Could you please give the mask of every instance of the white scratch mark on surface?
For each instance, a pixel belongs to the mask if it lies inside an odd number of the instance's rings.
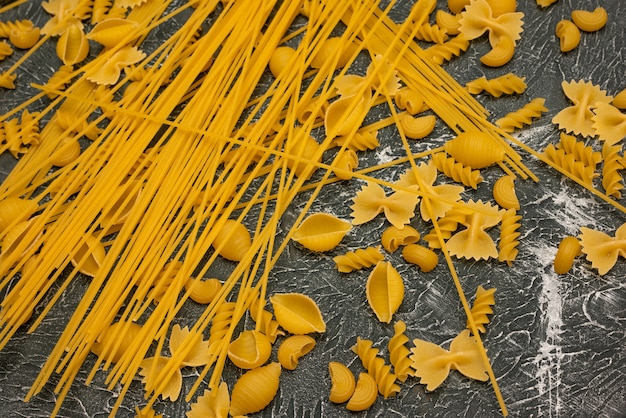
[[[391,146],[386,146],[378,151],[377,157],[379,162],[379,164],[383,164],[388,163],[396,159],[398,157],[394,155],[393,150]]]
[[[562,406],[559,391],[561,387],[561,362],[564,356],[560,344],[563,323],[562,318],[562,297],[558,279],[555,273],[549,274],[543,273],[542,278],[542,290],[539,296],[539,304],[542,322],[545,328],[545,339],[541,342],[539,351],[534,361],[537,367],[536,378],[538,383],[537,388],[540,397],[547,400],[548,411],[539,410],[539,416],[554,417],[559,417]],[[555,249],[548,247],[541,248],[537,247],[536,255],[543,266],[553,263]],[[538,407],[543,408],[541,402]]]

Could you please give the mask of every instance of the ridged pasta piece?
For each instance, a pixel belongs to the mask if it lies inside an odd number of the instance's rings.
[[[416,32],[415,37],[420,40],[441,44],[447,40],[448,35],[445,29],[442,29],[436,25],[432,25],[428,23],[422,23]]]
[[[368,90],[362,95],[341,96],[329,105],[326,111],[324,122],[327,136],[333,137],[342,136],[347,136],[352,132],[358,130],[362,124],[365,117],[369,110],[369,104],[372,92]]]
[[[578,237],[580,241],[582,253],[586,254],[586,259],[591,262],[592,268],[598,269],[598,274],[602,276],[609,272],[616,262],[619,256],[625,257],[626,251],[626,224],[622,224],[617,230],[614,236],[612,237],[600,231],[585,227],[580,228],[581,233]]]
[[[288,136],[284,150],[286,153],[297,158],[287,158],[287,167],[294,172],[296,176],[304,178],[309,178],[316,169],[315,164],[321,161],[320,144],[308,133],[302,131],[302,135]]]
[[[363,411],[371,407],[375,402],[378,396],[376,380],[370,373],[360,373],[353,393],[346,406],[347,409],[354,412]]]
[[[79,63],[85,59],[89,53],[89,42],[81,26],[74,24],[68,27],[58,40],[56,49],[57,55],[65,65],[73,65]]]
[[[504,148],[489,134],[479,131],[467,131],[459,134],[454,138],[447,141],[444,145],[444,150],[457,161],[473,169],[479,169],[484,168],[496,163],[503,161],[506,153]]]
[[[498,244],[498,257],[499,261],[505,262],[510,266],[517,257],[519,250],[518,251],[520,231],[519,233],[521,216],[517,214],[516,209],[507,209],[502,216],[500,231],[500,238]]]
[[[439,172],[443,173],[447,177],[468,187],[477,188],[478,183],[482,182],[482,177],[479,170],[473,170],[472,167],[466,166],[459,162],[458,162],[452,157],[447,156],[445,152],[437,152],[432,155],[431,159]]]
[[[190,291],[189,298],[198,303],[203,304],[208,304],[212,302],[219,293],[219,292],[222,287],[221,281],[215,278],[210,278],[205,280],[190,278],[185,283],[185,290]]]
[[[449,36],[454,36],[459,34],[459,28],[460,24],[459,22],[460,18],[460,14],[451,14],[440,9],[436,11],[435,17],[437,26],[446,32]]]
[[[574,261],[581,253],[581,245],[579,239],[573,236],[564,237],[559,244],[554,261],[554,269],[557,274],[565,274],[571,270]]]
[[[406,324],[400,320],[394,324],[394,334],[390,339],[388,343],[388,349],[390,362],[393,367],[393,371],[398,381],[405,382],[408,376],[413,376],[414,372],[411,366],[412,362],[409,357],[411,353],[406,345],[409,341],[409,339],[406,335]]]
[[[370,274],[366,283],[366,296],[369,304],[379,321],[386,323],[390,322],[394,314],[399,308],[404,298],[404,283],[400,275],[390,262],[380,260]]]
[[[352,200],[354,204],[349,207],[352,209],[351,215],[353,219],[351,224],[356,225],[363,224],[370,221],[382,212],[392,225],[400,228],[409,223],[411,218],[415,215],[414,210],[419,199],[417,194],[404,191],[398,191],[389,196],[386,196],[384,189],[376,183],[368,182],[356,195]]]
[[[469,48],[470,42],[463,34],[458,34],[442,44],[437,44],[425,49],[426,54],[437,64],[441,65],[445,62],[449,61],[454,57],[460,56],[462,52],[464,52]]]
[[[39,41],[41,33],[40,29],[34,25],[33,21],[27,20],[17,20],[15,21],[0,22],[0,38],[9,38],[10,42],[17,48],[22,49],[28,49],[34,46]]]
[[[501,221],[504,211],[486,202],[484,203],[480,200],[475,202],[471,200],[464,204],[466,208],[472,210],[463,224],[467,228],[456,233],[448,239],[446,246],[450,254],[460,258],[473,259],[479,260],[498,257],[498,252],[495,244],[493,240],[484,230],[496,225]]]
[[[368,247],[364,249],[360,248],[352,252],[348,252],[338,256],[333,257],[333,261],[335,261],[338,272],[348,273],[353,271],[371,267],[375,265],[380,261],[384,259],[383,255],[380,251],[380,246],[378,247]]]
[[[56,120],[61,128],[65,130],[69,130],[69,133],[80,134],[86,136],[89,140],[94,140],[98,137],[100,130],[96,124],[91,122],[86,119],[86,115],[76,115],[62,109],[58,109],[55,113]]]
[[[465,223],[467,218],[471,212],[464,208],[454,207],[445,213],[445,215],[437,221],[443,240],[446,241],[456,232],[460,224]],[[429,248],[437,249],[441,248],[441,243],[439,237],[433,228],[430,232],[423,237],[424,241],[428,242]]]
[[[486,92],[495,97],[499,97],[503,95],[520,94],[526,90],[527,85],[524,77],[520,77],[512,73],[508,73],[504,75],[492,79],[488,79],[484,76],[471,81],[466,84],[466,87],[471,94],[478,94],[482,92]]]
[[[496,45],[495,43],[492,48],[492,49],[481,57],[480,60],[484,65],[491,67],[500,67],[511,61],[515,52],[515,40],[507,35],[498,38]]]
[[[358,157],[355,151],[351,149],[346,149],[338,156],[333,165],[335,167],[342,170],[335,170],[334,172],[337,178],[344,180],[349,180],[353,177],[352,173],[358,166]]]
[[[606,94],[606,91],[600,90],[599,86],[581,80],[577,82],[572,80],[570,83],[563,81],[561,85],[566,97],[574,104],[561,110],[552,118],[552,122],[558,125],[559,129],[586,137],[591,137],[595,136],[595,130],[593,127],[593,111],[597,106],[598,102],[610,103],[612,98]]]
[[[415,376],[420,378],[420,383],[425,384],[428,391],[433,391],[445,381],[451,369],[455,369],[467,377],[475,380],[484,381],[488,380],[487,373],[476,338],[470,335],[469,330],[465,329],[451,342],[449,351],[433,343],[418,339],[413,340],[414,346],[411,350],[412,354],[410,357],[415,371]]]
[[[334,403],[340,403],[347,402],[354,393],[356,385],[355,377],[348,367],[341,363],[332,361],[328,365],[331,381],[331,385],[329,397],[329,400]],[[377,387],[375,392],[377,396]],[[376,386],[375,381],[374,384]]]
[[[231,341],[228,347],[227,354],[232,363],[238,367],[247,370],[257,368],[264,364],[269,359],[272,352],[272,344],[269,338],[264,334],[260,332],[251,330],[245,330],[240,333],[238,337]]]
[[[409,244],[404,247],[402,253],[403,258],[407,261],[418,266],[422,272],[431,272],[437,265],[439,260],[438,256],[435,252],[428,248],[418,244]]]
[[[292,239],[311,251],[320,252],[324,252],[334,249],[351,229],[350,223],[330,214],[322,213],[316,213],[307,217],[295,231],[292,237]]]
[[[571,16],[572,20],[577,27],[583,31],[588,32],[594,32],[599,30],[606,25],[608,18],[607,10],[602,7],[596,7],[593,11],[581,10],[573,10]]]
[[[543,8],[547,8],[548,7],[554,3],[555,3],[559,0],[536,0],[537,5]]]
[[[563,52],[568,52],[573,50],[579,45],[581,36],[580,31],[576,25],[569,20],[562,20],[557,23],[555,31],[556,35],[559,40],[560,50]]]
[[[358,130],[353,136],[337,136],[332,141],[332,145],[342,147],[345,143],[347,148],[356,151],[363,151],[376,149],[380,144],[377,137],[379,131]]]
[[[256,329],[268,336],[272,344],[276,341],[277,337],[285,334],[278,323],[274,318],[273,314],[264,308],[259,309],[260,300],[257,292],[253,299],[249,309],[250,316],[256,324]]]
[[[471,0],[448,0],[447,5],[450,11],[454,14],[458,14],[462,12],[465,8],[466,6],[470,4]]]
[[[312,337],[305,335],[293,335],[284,340],[280,345],[277,354],[278,360],[283,368],[289,370],[295,370],[299,362],[300,358],[310,352],[315,346],[316,342]]]
[[[339,37],[330,37],[323,41],[322,45],[317,50],[317,52],[311,63],[311,68],[321,68],[324,64],[330,60],[333,60],[337,53],[337,51],[341,51],[338,59],[334,68],[339,69],[345,67],[356,50],[356,45],[351,42],[347,42]]]
[[[292,57],[296,55],[296,52],[294,48],[287,46],[281,46],[276,48],[273,52],[269,62],[269,68],[274,77],[278,78],[282,72],[289,68],[289,64]]]
[[[276,294],[269,298],[273,308],[276,319],[283,329],[293,334],[306,334],[316,332],[324,332],[327,328],[317,303],[308,296],[301,293],[285,293],[281,294]]]
[[[626,109],[626,88],[616,94],[611,102],[611,104],[615,107],[619,109],[624,110]]]
[[[514,176],[506,175],[498,179],[494,184],[492,191],[494,199],[498,205],[506,209],[511,209],[520,210],[520,205],[515,191]]]
[[[394,226],[388,227],[383,233],[381,237],[381,242],[386,251],[390,252],[394,252],[400,247],[409,244],[415,243],[419,240],[420,236],[419,232],[414,228],[409,225],[406,225],[402,228],[398,228]]]
[[[619,199],[622,195],[621,191],[624,187],[623,179],[620,171],[624,169],[622,163],[623,157],[620,153],[622,148],[620,145],[612,145],[605,143],[602,149],[603,164],[602,167],[602,184],[606,194]]]
[[[93,235],[87,235],[84,239],[83,243],[75,254],[71,261],[78,271],[86,275],[91,277],[95,276],[101,264],[103,263],[106,256],[106,251],[100,239]],[[2,252],[5,253],[5,242],[7,242],[8,237],[6,237],[2,244]]]
[[[163,381],[156,379],[166,367],[170,367],[172,359],[169,357],[156,356],[144,359],[141,363],[141,368],[138,373],[145,388],[145,392],[152,392],[157,386],[161,386],[160,392],[154,394],[161,397],[164,400],[170,399],[172,402],[178,400],[182,387],[182,374],[180,369],[176,369],[169,377],[163,386]]]
[[[423,97],[420,93],[410,89],[406,87],[404,87],[397,92],[394,97],[394,101],[396,105],[399,109],[404,110],[410,115],[415,115],[427,109],[426,108]]]
[[[594,150],[592,146],[586,146],[583,141],[577,141],[576,137],[574,136],[561,133],[559,143],[555,146],[559,149],[563,149],[567,153],[573,155],[575,159],[582,162],[586,165],[596,168],[597,164],[602,161],[602,154],[599,152]]]
[[[274,398],[278,391],[281,372],[281,365],[275,361],[265,366],[250,370],[240,377],[233,387],[231,395],[230,414],[233,416],[245,415],[257,412],[265,408]]]
[[[71,78],[70,76],[73,71],[73,66],[69,65],[61,65],[58,69],[48,80],[44,85],[45,87],[56,90],[64,91],[67,85],[71,84]],[[57,94],[49,92],[47,95],[50,99],[57,97]]]
[[[614,145],[626,138],[626,114],[623,113],[616,107],[607,103],[601,102],[597,102],[592,119],[593,124],[592,127],[600,140],[601,140],[606,144]]]
[[[222,381],[217,388],[211,390],[206,389],[202,395],[197,398],[195,403],[192,403],[190,409],[186,414],[186,418],[215,418],[228,416],[228,414],[230,407],[230,396],[226,382]]]
[[[492,16],[497,17],[503,14],[508,13],[512,13],[516,11],[517,7],[517,0],[487,0],[492,10]]]
[[[231,219],[227,219],[215,237],[212,246],[220,255],[228,260],[235,261],[240,261],[251,247],[252,243],[251,235],[245,225],[238,221]]]
[[[0,234],[5,232],[6,229],[19,223],[26,221],[30,216],[34,214],[38,207],[38,203],[33,200],[25,199],[17,197],[8,197],[0,201]]]
[[[418,117],[414,117],[407,114],[400,118],[398,128],[407,138],[414,139],[422,139],[429,135],[434,129],[436,122],[436,117],[433,115],[429,115]]]
[[[514,131],[532,123],[533,119],[539,118],[542,114],[548,110],[544,105],[546,99],[542,98],[535,98],[518,110],[508,113],[502,118],[496,120],[495,124],[506,132],[514,132]]]
[[[114,47],[122,43],[127,44],[135,39],[130,35],[137,36],[136,30],[139,26],[138,23],[128,19],[116,18],[108,18],[98,23],[87,35],[87,39],[95,41],[106,47]]]
[[[236,304],[235,302],[223,302],[218,307],[215,315],[213,318],[209,331],[209,350],[212,352],[219,349],[220,344],[225,337],[231,325]]]
[[[549,144],[544,150],[544,154],[548,160],[562,169],[569,175],[578,179],[589,186],[593,186],[593,179],[597,177],[599,174],[595,172],[595,166],[587,166],[584,162],[577,160],[573,154],[566,153],[565,150],[555,148],[553,144]]]
[[[471,310],[471,315],[477,329],[481,333],[485,333],[485,325],[491,321],[488,316],[494,312],[492,308],[495,304],[495,299],[494,295],[496,290],[495,288],[486,289],[479,285],[476,291],[474,301]],[[467,329],[471,332],[469,319],[466,324]]]
[[[384,359],[378,355],[379,349],[372,347],[372,341],[357,337],[357,341],[352,350],[360,359],[364,367],[375,379],[379,393],[386,399],[395,395],[400,391],[400,387],[396,382],[396,375],[391,372],[391,366],[385,363]]]

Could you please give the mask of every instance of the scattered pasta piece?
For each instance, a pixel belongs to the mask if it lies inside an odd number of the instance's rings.
[[[400,275],[394,267],[389,262],[381,261],[376,264],[369,276],[366,285],[366,296],[369,304],[379,321],[386,323],[390,322],[394,313],[398,310],[404,298],[404,283]]]
[[[605,144],[614,145],[626,138],[626,114],[623,113],[616,107],[604,102],[597,102],[594,110],[594,114],[591,118],[593,122],[592,127],[600,140],[602,140]]]
[[[611,102],[612,105],[617,108],[622,110],[626,110],[626,88],[625,88],[615,95],[612,101]]]
[[[517,214],[517,210],[512,208],[505,211],[502,217],[500,231],[500,239],[498,243],[498,257],[499,261],[505,262],[510,266],[517,257],[519,250],[518,251],[520,232],[519,232],[521,216]]]
[[[284,340],[280,345],[277,353],[277,357],[282,367],[288,370],[295,370],[299,362],[300,358],[310,352],[315,346],[315,341],[312,337],[305,335],[293,335]]]
[[[622,196],[621,190],[625,189],[621,172],[624,168],[622,162],[624,155],[620,154],[622,147],[619,145],[612,145],[605,143],[602,149],[602,157],[603,161],[602,170],[602,184],[606,194],[618,199]]]
[[[563,52],[568,52],[573,50],[579,45],[580,41],[580,31],[576,25],[569,20],[562,20],[557,23],[555,31],[560,43],[560,50]]]
[[[543,8],[547,8],[548,7],[554,3],[555,3],[559,0],[536,0],[537,5]]]
[[[453,157],[448,157],[445,152],[438,152],[432,155],[431,160],[434,164],[439,172],[443,173],[447,177],[468,187],[476,189],[479,183],[483,181],[479,170],[473,170],[470,166],[465,166],[461,163],[456,161]]]
[[[473,304],[471,310],[472,319],[475,324],[477,329],[481,333],[486,333],[485,327],[491,320],[487,317],[494,312],[492,308],[495,304],[495,299],[494,295],[496,290],[495,288],[485,289],[481,286],[478,286]],[[466,325],[467,329],[471,331],[469,320],[468,320]]]
[[[417,194],[400,190],[387,197],[384,190],[380,185],[372,182],[367,182],[351,201],[355,202],[351,206],[352,225],[359,225],[368,222],[373,219],[382,212],[392,225],[400,228],[409,223],[411,218],[415,215],[414,209],[419,199]]]
[[[493,79],[488,79],[485,77],[481,77],[467,83],[466,86],[468,90],[471,94],[478,94],[484,91],[495,97],[499,97],[503,95],[520,94],[524,92],[527,86],[524,77],[520,77],[512,73],[508,73],[504,75]]]
[[[352,228],[349,222],[340,219],[333,215],[324,213],[316,213],[307,217],[295,231],[292,239],[311,251],[322,252],[328,251],[335,248]]]
[[[394,334],[390,339],[388,343],[389,358],[393,368],[393,372],[396,376],[397,380],[404,382],[409,376],[413,376],[414,372],[411,366],[411,361],[409,357],[411,352],[406,346],[410,339],[405,335],[406,329],[406,324],[402,321],[398,320],[394,325]]]
[[[272,344],[269,338],[261,332],[249,330],[245,330],[235,339],[229,344],[227,354],[230,360],[238,367],[242,369],[253,369],[261,366],[269,359],[272,352]]]
[[[436,117],[433,115],[429,115],[418,117],[414,117],[408,114],[400,117],[398,128],[407,138],[414,139],[422,139],[429,135],[434,130],[436,122]]]
[[[383,255],[380,251],[380,247],[368,247],[364,249],[358,249],[352,252],[348,252],[342,255],[333,257],[333,261],[335,261],[338,272],[348,273],[353,271],[371,267],[384,259]]]
[[[492,191],[494,199],[498,205],[506,209],[511,209],[520,210],[520,204],[515,191],[514,176],[506,175],[501,177],[494,183]]]
[[[596,108],[598,102],[610,103],[612,98],[598,87],[590,82],[580,81],[572,81],[570,82],[563,81],[561,85],[566,96],[574,105],[561,110],[558,114],[553,117],[552,122],[557,125],[560,129],[587,137],[592,137],[596,134],[593,125],[593,119],[594,113],[591,111]]]
[[[69,26],[61,35],[58,40],[56,50],[58,57],[63,61],[64,65],[68,65],[72,66],[81,62],[86,58],[89,53],[89,43],[81,25],[74,24]]]
[[[418,266],[422,272],[430,272],[438,265],[438,256],[435,252],[428,248],[418,244],[408,244],[403,248],[402,255],[406,261]]]
[[[293,334],[306,334],[316,332],[323,332],[327,328],[318,305],[309,296],[299,293],[286,293],[282,294],[276,294],[269,298],[274,310],[276,319],[282,328]]]
[[[215,418],[227,416],[230,408],[230,397],[227,384],[222,381],[216,389],[204,391],[203,395],[198,397],[195,403],[191,404],[191,409],[186,414],[186,418],[202,418],[215,417]]]
[[[395,395],[400,391],[400,387],[396,382],[396,377],[391,371],[391,366],[385,363],[384,359],[378,355],[379,349],[372,347],[372,341],[357,337],[357,342],[351,349],[358,356],[366,370],[375,380],[379,393],[386,399]]]
[[[352,396],[355,390],[356,384],[355,377],[348,367],[341,363],[332,361],[328,365],[331,382],[329,400],[334,403],[340,403],[347,402]],[[377,396],[377,390],[375,392]]]
[[[117,82],[123,69],[130,65],[135,64],[145,58],[145,53],[141,52],[135,47],[129,46],[125,46],[115,52],[112,56],[108,57],[102,65],[97,67],[95,71],[89,72],[86,77],[89,80],[100,85],[111,85]]]
[[[592,11],[580,10],[574,10],[571,15],[573,23],[580,29],[586,32],[594,32],[599,30],[605,26],[608,19],[608,15],[606,11],[603,7],[598,7]]]
[[[114,47],[123,42],[128,43],[133,40],[132,34],[137,33],[136,30],[139,27],[138,23],[128,19],[114,18],[109,18],[99,22],[87,35],[87,39],[95,41],[106,47]]]
[[[363,411],[371,407],[375,402],[378,396],[376,380],[370,373],[360,373],[353,394],[350,398],[346,406],[347,409],[354,412]]]
[[[388,227],[383,233],[381,239],[382,246],[389,252],[395,252],[400,247],[409,244],[415,243],[419,240],[420,236],[419,232],[409,225],[406,225],[402,228],[398,228],[394,226]]]
[[[614,237],[612,237],[600,231],[585,227],[580,227],[581,233],[579,236],[581,251],[585,254],[588,261],[591,262],[593,268],[597,269],[600,276],[604,275],[614,266],[617,261],[618,256],[626,257],[626,224],[622,224],[617,230]]]
[[[468,131],[458,135],[444,144],[444,150],[458,162],[473,169],[481,169],[502,161],[505,156],[505,149],[489,134],[478,131]]]
[[[473,211],[462,224],[467,228],[456,233],[447,241],[446,245],[450,254],[461,258],[474,259],[478,260],[498,257],[498,252],[495,244],[493,240],[484,230],[495,225],[501,221],[504,211],[487,203],[480,201],[475,202],[471,200],[465,204],[467,208]]]
[[[281,365],[275,361],[265,366],[250,370],[240,377],[232,389],[230,407],[230,414],[234,416],[251,414],[259,411],[265,408],[274,398],[278,391],[281,372]]]
[[[508,63],[513,58],[515,51],[515,41],[510,37],[505,35],[499,38],[497,42],[492,49],[480,58],[481,63],[490,67],[500,67]]]
[[[502,118],[498,119],[495,123],[506,132],[512,132],[527,125],[531,124],[533,119],[539,118],[542,114],[548,110],[544,105],[546,99],[542,98],[535,98],[518,110],[508,113]]]
[[[569,236],[564,238],[563,238],[559,244],[554,261],[554,269],[557,274],[565,274],[571,270],[574,261],[581,253],[581,245],[579,239],[573,236]]]

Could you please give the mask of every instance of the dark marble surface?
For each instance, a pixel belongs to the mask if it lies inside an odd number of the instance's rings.
[[[516,182],[522,217],[520,252],[512,267],[496,261],[454,260],[466,294],[471,298],[477,285],[497,287],[495,312],[483,340],[511,417],[626,417],[626,267],[622,258],[608,274],[599,277],[587,261],[580,257],[569,274],[556,276],[551,266],[559,240],[585,225],[612,234],[626,219],[625,215],[522,151],[524,162],[541,180]],[[416,379],[409,379],[395,398],[378,400],[368,412],[353,414],[328,401],[328,361],[343,361],[357,374],[364,369],[350,349],[357,336],[373,340],[386,356],[386,343],[393,334],[393,325],[379,323],[367,306],[364,288],[368,272],[337,274],[332,257],[349,250],[377,244],[387,223],[379,216],[374,221],[354,228],[338,248],[322,256],[312,254],[297,245],[290,244],[272,272],[270,292],[298,291],[310,295],[320,304],[328,330],[317,338],[317,345],[295,371],[283,371],[278,396],[265,411],[254,416],[294,417],[337,416],[398,417],[494,417],[500,414],[491,384],[468,380],[453,370],[442,386],[430,394]],[[483,75],[491,78],[510,72],[526,77],[529,89],[522,95],[495,99],[481,94],[477,99],[489,110],[493,121],[537,97],[544,97],[549,111],[531,126],[514,135],[536,151],[558,141],[559,132],[550,119],[569,104],[560,87],[562,81],[587,80],[614,94],[626,87],[626,1],[560,1],[543,10],[530,0],[519,2],[518,10],[524,12],[524,31],[513,61],[498,69],[483,67],[477,59],[489,49],[484,37],[474,42],[466,53],[444,66],[461,84]],[[30,335],[21,330],[0,353],[0,412],[7,417],[47,417],[55,406],[54,379],[31,402],[23,403],[24,397],[87,285],[78,279],[72,283],[38,329]],[[432,272],[425,274],[403,261],[399,253],[385,254],[405,279],[406,297],[395,317],[408,323],[407,335],[446,346],[465,324],[464,314],[448,268],[443,262]],[[98,373],[90,387],[83,384],[90,367],[88,363],[78,375],[59,413],[59,417],[107,417],[121,389],[105,390],[105,372]],[[610,12],[608,26],[596,33],[583,33],[579,47],[566,55],[560,52],[554,30],[557,22],[577,8],[590,10],[601,4]],[[31,91],[27,81],[43,82],[58,64],[55,57],[44,61],[27,61],[20,73],[19,90],[0,93],[0,108],[3,112],[21,102]],[[351,211],[346,203],[361,186],[354,180],[326,186],[311,211],[326,211],[348,219]],[[365,154],[362,166],[404,155],[395,127],[380,131],[381,149]],[[465,199],[491,199],[491,185],[502,173],[498,167],[484,170],[485,182],[476,190],[465,191]],[[144,404],[141,382],[136,378],[117,416],[132,416],[134,407]],[[452,134],[440,121],[431,137],[416,144],[415,151],[441,145]],[[37,2],[29,2],[10,15],[45,22],[46,16]],[[175,403],[159,402],[154,409],[171,417],[183,416],[190,406],[180,401]],[[301,194],[285,215],[285,226],[297,215],[309,196]],[[394,181],[407,167],[399,166],[372,174],[376,177]],[[200,306],[189,304],[181,313],[181,322],[191,323],[201,310]],[[184,369],[184,391],[194,383],[198,370]],[[223,376],[231,384],[240,372],[228,367]],[[393,13],[402,17],[411,5],[401,1]],[[11,169],[11,157],[0,156],[3,174]],[[412,224],[423,233],[429,227],[417,219]],[[53,57],[54,47],[46,44],[41,54]],[[167,35],[167,29],[161,29],[156,38]]]

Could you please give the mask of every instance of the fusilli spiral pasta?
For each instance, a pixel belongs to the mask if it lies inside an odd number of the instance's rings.
[[[383,255],[380,251],[380,247],[368,247],[364,249],[358,249],[352,252],[348,252],[342,255],[336,256],[333,259],[339,272],[348,273],[353,271],[371,267],[378,263],[380,261],[384,259]]]
[[[592,186],[594,178],[599,175],[595,172],[595,166],[587,166],[584,162],[577,160],[573,154],[566,153],[565,150],[555,148],[553,144],[549,144],[544,150],[544,154],[548,160],[562,169],[571,176],[577,178],[587,185]]]
[[[546,99],[540,98],[536,98],[516,111],[509,113],[502,118],[498,119],[495,124],[507,132],[512,132],[516,129],[522,128],[523,126],[531,124],[533,119],[538,118],[545,112],[548,110],[544,105]]]
[[[412,376],[414,373],[411,366],[412,362],[409,358],[411,352],[406,346],[410,339],[405,335],[406,329],[406,324],[402,321],[397,321],[394,325],[394,334],[390,339],[388,343],[388,349],[390,361],[393,367],[393,372],[399,381],[404,382],[408,376]]]
[[[418,29],[415,36],[417,39],[429,42],[440,44],[444,43],[447,40],[448,36],[445,30],[440,28],[436,25],[432,25],[427,23],[423,23]]]
[[[488,79],[484,76],[466,83],[467,90],[472,94],[478,94],[484,91],[495,97],[499,97],[503,95],[520,94],[524,92],[527,86],[524,77],[520,77],[512,73],[509,73],[502,76],[491,79]]]
[[[520,234],[519,229],[521,225],[519,222],[521,220],[521,216],[517,214],[516,210],[511,208],[506,210],[502,217],[500,232],[500,239],[498,243],[498,260],[505,262],[509,265],[515,260],[518,254],[519,238]]]
[[[491,321],[488,316],[494,312],[492,308],[495,304],[494,294],[496,290],[495,288],[485,289],[481,286],[478,286],[473,304],[471,310],[471,315],[478,331],[485,334],[485,325]],[[468,319],[466,326],[469,330],[470,328],[469,320]]]
[[[377,384],[379,393],[386,399],[396,394],[400,391],[400,387],[396,382],[396,376],[391,371],[391,366],[385,363],[384,359],[378,355],[379,350],[371,346],[373,341],[362,339],[357,336],[357,342],[351,349],[358,356],[366,370],[373,376]]]
[[[618,145],[614,145],[604,144],[602,150],[603,161],[602,172],[602,184],[606,194],[619,199],[622,195],[621,191],[624,187],[623,179],[620,171],[624,169],[622,162],[623,156],[620,154],[622,146]]]
[[[466,51],[469,48],[470,42],[462,33],[441,44],[437,44],[425,49],[425,51],[431,58],[434,62],[440,65],[445,62],[449,61],[454,57],[460,56],[461,53]]]
[[[468,166],[464,166],[462,163],[458,162],[452,157],[447,156],[445,152],[440,152],[433,154],[431,158],[438,171],[442,173],[447,177],[468,187],[477,188],[478,183],[482,182],[482,178],[479,170],[475,170]]]

